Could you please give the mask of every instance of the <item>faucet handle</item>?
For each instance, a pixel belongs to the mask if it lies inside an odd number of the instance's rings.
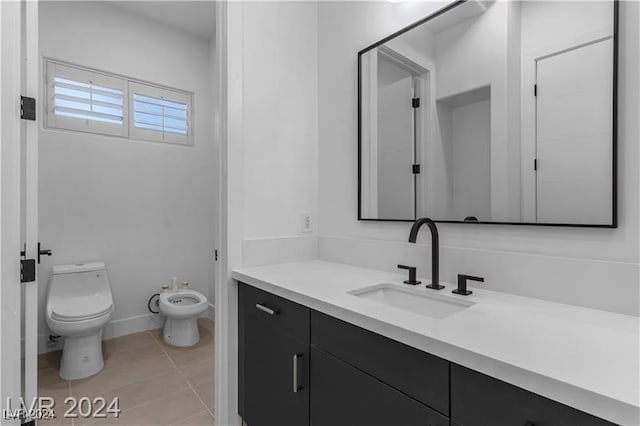
[[[409,271],[409,279],[404,281],[405,284],[414,285],[420,284],[422,282],[416,280],[416,267],[409,266],[400,264],[396,266],[400,269],[405,269]]]
[[[463,295],[469,295],[473,292],[467,289],[467,280],[477,281],[480,282],[484,282],[484,278],[470,275],[462,274],[458,274],[457,285],[458,283],[458,288],[453,290],[452,289],[452,293]]]

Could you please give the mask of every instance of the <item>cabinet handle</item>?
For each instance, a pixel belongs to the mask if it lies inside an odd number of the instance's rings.
[[[293,357],[293,393],[297,393],[299,391],[303,389],[303,386],[299,385],[298,380],[298,360],[305,354],[294,354]]]
[[[278,311],[270,308],[262,304],[258,303],[254,306],[256,306],[256,308],[270,315],[277,315],[278,313]]]
[[[525,426],[535,426],[535,423],[531,421],[527,421],[524,425]]]

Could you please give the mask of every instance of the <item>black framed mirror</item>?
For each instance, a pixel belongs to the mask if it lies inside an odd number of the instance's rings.
[[[597,227],[617,227],[617,135],[618,1],[524,1],[460,0],[358,52],[358,220],[409,221],[426,216],[438,222]]]

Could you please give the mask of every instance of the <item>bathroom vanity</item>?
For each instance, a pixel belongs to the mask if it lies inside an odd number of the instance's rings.
[[[239,283],[239,413],[249,424],[332,425],[414,424],[443,425],[577,425],[638,424],[637,389],[637,324],[631,317],[475,289],[472,296],[451,295],[451,285],[439,293],[428,289],[408,289],[399,275],[319,261],[250,268],[233,272]],[[396,291],[427,298],[436,309],[412,310],[403,305],[402,298],[386,293]],[[450,311],[438,309],[439,304],[451,305]]]

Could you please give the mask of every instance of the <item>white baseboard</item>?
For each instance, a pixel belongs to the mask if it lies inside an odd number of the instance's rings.
[[[114,320],[107,324],[103,333],[103,339],[109,339],[139,332],[161,328],[164,322],[164,318],[160,315],[145,314],[128,318]],[[52,346],[48,345],[49,339],[49,334],[42,334],[38,336],[38,353],[40,354],[63,349],[63,338],[57,339],[56,344]],[[210,305],[209,312],[213,308]]]

